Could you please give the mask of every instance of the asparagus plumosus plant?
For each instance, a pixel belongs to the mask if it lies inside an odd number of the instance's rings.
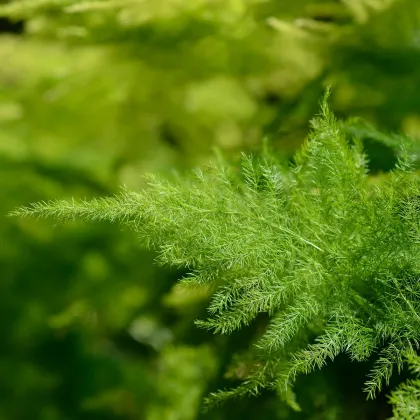
[[[264,387],[287,393],[297,375],[320,368],[341,353],[346,353],[353,361],[362,361],[372,357],[376,360],[366,379],[365,389],[368,397],[373,398],[389,380],[394,371],[400,371],[407,357],[415,366],[420,333],[420,182],[413,168],[409,141],[403,142],[397,165],[383,183],[369,183],[366,160],[359,140],[347,139],[341,122],[336,119],[328,107],[327,94],[321,105],[321,112],[312,122],[312,132],[291,165],[282,163],[269,153],[259,157],[243,156],[239,172],[223,162],[195,172],[186,179],[171,183],[154,176],[148,178],[148,188],[140,192],[122,191],[119,195],[87,201],[58,201],[37,203],[17,209],[11,215],[25,217],[51,217],[60,221],[79,220],[103,220],[122,223],[135,231],[144,245],[159,252],[159,263],[187,268],[190,274],[180,281],[186,287],[211,287],[212,293],[207,319],[197,321],[198,326],[222,334],[230,334],[248,325],[261,313],[269,314],[269,321],[264,333],[256,339],[249,350],[254,362],[241,386],[209,395],[208,402],[217,403],[227,398],[258,394]],[[418,386],[418,380],[404,385],[393,394],[396,418],[412,418],[419,409],[419,389],[409,397],[417,401],[403,407],[407,388]]]

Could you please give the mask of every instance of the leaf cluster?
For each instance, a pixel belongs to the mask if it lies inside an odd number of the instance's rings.
[[[52,217],[60,221],[83,220],[103,220],[122,223],[135,231],[145,246],[159,250],[159,263],[188,268],[191,273],[182,280],[183,285],[206,285],[214,290],[208,309],[208,319],[197,321],[198,326],[223,334],[230,334],[249,325],[262,313],[270,315],[268,325],[249,351],[254,361],[248,375],[239,387],[211,394],[208,402],[217,403],[228,398],[259,394],[262,388],[276,389],[285,394],[298,375],[310,373],[345,352],[353,361],[376,359],[364,386],[368,397],[374,397],[389,381],[393,373],[402,369],[405,354],[415,354],[420,338],[420,257],[418,212],[420,203],[420,187],[407,141],[403,143],[397,166],[382,185],[371,185],[367,173],[367,162],[358,139],[348,142],[343,125],[331,112],[327,104],[328,93],[321,104],[321,113],[312,122],[311,134],[292,164],[282,163],[268,152],[259,157],[244,155],[239,169],[220,162],[202,170],[195,171],[190,178],[171,183],[154,176],[148,178],[149,188],[140,192],[125,191],[113,197],[77,202],[58,201],[37,203],[17,210],[12,215],[27,217]],[[407,386],[415,386],[414,382],[395,392],[393,399],[404,398]]]
[[[394,406],[394,415],[392,419],[399,420],[406,420],[415,419],[420,417],[420,380],[418,377],[420,373],[420,357],[412,352],[408,352],[405,357],[412,372],[417,375],[416,379],[409,380],[400,385],[395,391],[393,391],[389,399]]]

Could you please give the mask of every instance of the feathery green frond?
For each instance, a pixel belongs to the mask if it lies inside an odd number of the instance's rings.
[[[223,334],[229,334],[248,325],[262,313],[269,314],[268,326],[249,351],[255,361],[252,371],[239,388],[212,394],[208,402],[218,403],[228,398],[258,394],[263,387],[284,389],[299,375],[321,367],[341,353],[347,353],[352,360],[361,361],[375,355],[377,360],[366,383],[367,396],[373,397],[389,380],[393,372],[402,368],[404,352],[417,346],[420,340],[420,238],[419,211],[420,183],[412,165],[413,158],[408,143],[403,144],[397,166],[382,185],[372,185],[367,178],[366,158],[357,139],[349,142],[346,127],[328,110],[328,92],[321,104],[321,113],[312,122],[312,132],[291,166],[284,166],[272,156],[243,156],[239,171],[220,163],[194,173],[191,178],[173,184],[150,175],[148,188],[138,193],[124,191],[115,197],[79,202],[57,202],[39,203],[18,209],[11,215],[27,217],[52,217],[61,221],[80,219],[119,222],[133,229],[145,245],[159,251],[159,263],[185,267],[192,273],[182,281],[186,284],[206,284],[214,288],[207,319],[196,322],[199,326]],[[415,382],[403,386],[393,397],[396,402]]]
[[[389,399],[393,406],[393,415],[392,420],[408,420],[415,419],[420,417],[420,379],[411,379],[402,384],[390,395]],[[405,352],[405,357],[411,371],[419,377],[420,372],[420,358],[413,350]]]

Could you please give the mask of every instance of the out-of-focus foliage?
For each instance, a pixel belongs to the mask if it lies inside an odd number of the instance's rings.
[[[153,264],[154,256],[139,249],[130,237],[122,236],[118,229],[114,231],[102,228],[69,227],[59,232],[51,229],[51,224],[12,223],[1,223],[1,297],[2,341],[0,369],[2,388],[0,403],[0,419],[124,418],[155,417],[156,407],[178,413],[180,418],[194,418],[189,412],[196,410],[207,381],[214,374],[216,355],[208,346],[194,347],[178,342],[185,335],[181,324],[170,318],[162,299],[169,290],[175,274],[156,269]],[[1,173],[3,206],[15,206],[18,201],[63,194],[89,194],[103,192],[103,188],[90,186],[88,177],[84,182],[68,181],[78,172],[55,173],[57,181],[34,165],[8,166],[3,162]],[[194,400],[186,412],[180,401],[167,400],[159,385],[169,376],[180,393],[192,392],[188,396]],[[181,301],[184,322],[192,323],[194,308]],[[176,317],[178,312],[175,304],[170,317]],[[174,366],[173,357],[178,357],[180,364]]]
[[[237,150],[257,149],[266,136],[279,152],[289,155],[307,132],[307,123],[317,108],[318,99],[327,84],[334,83],[332,106],[340,116],[359,115],[382,128],[420,135],[419,29],[420,6],[416,0],[304,0],[286,1],[264,0],[101,0],[97,1],[51,0],[14,0],[0,4],[0,30],[20,32],[0,36],[0,211],[4,215],[22,203],[58,198],[85,198],[113,193],[121,183],[135,189],[142,186],[141,174],[148,171],[170,174],[206,161],[213,147],[221,148],[226,156],[235,156]],[[295,412],[271,393],[256,401],[242,401],[203,415],[199,403],[204,394],[242,379],[247,371],[235,369],[225,379],[222,373],[233,355],[247,346],[250,333],[223,340],[195,330],[193,319],[200,317],[209,297],[205,294],[189,295],[172,286],[182,273],[170,272],[154,267],[154,255],[137,248],[135,237],[107,226],[70,226],[54,231],[49,223],[13,220],[0,216],[1,308],[2,325],[0,419],[149,419],[239,418],[354,419],[356,406],[358,419],[387,416],[371,404],[364,404],[364,394],[355,394],[351,383],[363,382],[363,373],[357,374],[344,362],[336,369],[297,382],[296,395],[303,412]],[[377,174],[394,166],[396,144],[375,136],[375,132],[353,124],[349,129],[359,133],[370,156],[370,168]],[[349,376],[345,385],[339,380],[342,374]]]
[[[273,1],[131,1],[120,0],[82,1],[23,0],[10,2],[0,7],[0,14],[16,20],[24,19],[27,36],[23,39],[4,39],[0,53],[2,61],[2,103],[0,117],[16,135],[13,153],[23,155],[29,136],[32,148],[43,157],[58,156],[85,165],[106,168],[115,164],[120,167],[120,182],[134,183],[135,174],[146,169],[162,169],[165,165],[182,162],[188,165],[202,159],[212,146],[232,149],[255,146],[264,135],[283,134],[275,137],[285,148],[299,139],[315,109],[324,82],[335,82],[334,106],[340,112],[368,117],[386,127],[418,133],[419,99],[414,93],[417,83],[419,8],[415,0],[370,1],[366,0],[277,2]]]

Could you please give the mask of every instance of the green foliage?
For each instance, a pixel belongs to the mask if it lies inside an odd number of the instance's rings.
[[[4,217],[0,226],[2,241],[0,248],[1,272],[1,318],[3,323],[0,374],[2,381],[0,404],[1,420],[29,418],[52,420],[66,418],[88,419],[145,418],[160,408],[186,418],[199,404],[199,395],[213,376],[219,358],[205,346],[187,346],[184,322],[197,316],[197,298],[178,295],[170,307],[163,301],[171,296],[170,287],[178,274],[153,266],[154,254],[140,249],[130,235],[122,235],[117,227],[72,225],[58,231],[48,223],[17,220],[8,220]],[[2,205],[10,209],[24,199],[29,201],[60,195],[86,195],[112,193],[88,175],[68,168],[49,168],[33,165],[12,166],[3,162],[0,171]],[[166,375],[171,376],[173,385],[189,399],[189,408],[164,396]],[[165,361],[175,357],[182,361],[182,372],[166,366]]]
[[[420,415],[420,379],[415,379],[413,380],[409,380],[402,384],[391,394],[390,401],[394,406],[394,415],[393,419],[397,420],[412,419],[418,418]],[[407,362],[410,367],[412,372],[418,376],[420,372],[420,357],[412,352],[408,352],[406,355]]]
[[[92,1],[18,0],[0,5],[0,16],[25,22],[25,37],[2,37],[0,58],[9,64],[0,71],[0,122],[4,128],[0,148],[15,158],[35,157],[47,161],[71,162],[86,169],[96,166],[105,180],[111,168],[118,168],[118,181],[138,189],[135,174],[144,169],[163,171],[170,165],[189,166],[205,161],[212,146],[233,150],[256,148],[266,134],[278,140],[282,149],[289,153],[306,134],[306,123],[315,110],[317,101],[326,84],[335,83],[334,107],[341,113],[360,115],[387,128],[419,134],[417,85],[418,42],[419,10],[416,0],[394,0],[383,2],[356,0],[341,2],[305,0],[286,2],[252,0],[218,1],[144,1],[106,0]]]
[[[21,34],[0,34],[0,206],[3,216],[20,204],[60,198],[67,200],[113,195],[121,184],[133,190],[144,188],[144,171],[164,175],[205,163],[213,146],[221,150],[228,160],[236,160],[236,150],[257,151],[263,138],[268,137],[276,155],[289,156],[307,134],[309,120],[326,85],[335,84],[331,105],[340,117],[358,114],[370,123],[349,121],[342,127],[347,137],[360,137],[369,162],[369,190],[388,181],[383,174],[394,166],[405,137],[381,133],[374,126],[419,137],[419,2],[415,0],[299,0],[284,2],[273,0],[128,1],[124,0],[13,0],[0,3],[0,31],[6,30],[4,17],[13,21]],[[265,374],[277,369],[276,378],[284,374],[287,357],[275,360],[283,345],[285,356],[297,354],[326,329],[318,296],[293,294],[287,302],[279,301],[284,288],[269,296],[252,273],[241,276],[255,286],[244,289],[241,280],[225,290],[221,276],[209,285],[193,288],[194,279],[173,288],[174,281],[195,267],[174,272],[152,265],[156,254],[142,250],[128,228],[121,232],[118,226],[69,224],[57,231],[49,222],[3,218],[0,224],[1,293],[0,298],[2,332],[0,419],[123,419],[174,416],[181,418],[227,419],[248,418],[332,420],[384,418],[391,414],[379,413],[386,404],[381,398],[365,403],[360,384],[376,354],[356,367],[343,356],[322,370],[300,378],[279,397],[275,392],[264,392],[261,398],[236,401],[203,415],[198,404],[202,394],[233,386],[251,374],[247,385],[232,393],[246,395],[251,386],[266,381]],[[245,177],[254,176],[245,168],[237,185],[237,167],[224,169],[230,182],[242,191]],[[261,160],[281,171],[286,180],[290,177],[289,168],[268,155]],[[210,335],[195,328],[192,319],[202,318],[202,325],[231,335]],[[217,165],[203,176],[212,182],[224,165]],[[244,164],[259,169],[261,158],[244,158]],[[214,293],[208,321],[204,311],[210,291]],[[240,328],[249,318],[248,311],[258,315],[248,328]],[[259,295],[247,308],[239,299]],[[387,356],[377,369],[388,374]],[[267,330],[267,312],[280,305],[282,311],[273,310]],[[419,165],[418,145],[414,145],[415,167]],[[240,258],[247,273],[247,255]],[[262,164],[261,184],[267,166]],[[177,398],[169,391],[177,388]]]
[[[291,165],[281,162],[268,152],[262,157],[243,156],[239,170],[222,162],[194,172],[192,177],[171,183],[154,176],[148,176],[148,188],[138,193],[125,190],[116,196],[85,201],[54,201],[37,203],[14,211],[11,215],[25,217],[52,217],[60,221],[87,220],[119,222],[133,230],[145,246],[158,250],[160,262],[191,271],[181,282],[184,288],[210,288],[213,292],[206,319],[196,322],[200,327],[224,334],[230,334],[254,323],[259,316],[268,313],[269,319],[264,331],[257,333],[248,352],[248,371],[239,387],[211,394],[208,401],[216,404],[230,398],[257,395],[265,388],[286,392],[300,374],[308,374],[344,352],[354,361],[375,360],[365,386],[366,395],[372,399],[403,366],[403,355],[415,353],[420,341],[419,291],[420,257],[418,211],[420,192],[419,179],[413,169],[414,158],[409,149],[410,143],[404,139],[397,166],[380,186],[369,183],[366,159],[358,139],[347,140],[345,127],[328,109],[327,96],[322,103],[321,114],[313,120],[311,134]],[[393,393],[392,403],[403,396],[407,386],[416,386],[414,381]],[[297,408],[290,395],[286,399]],[[400,404],[396,410],[408,410]]]

